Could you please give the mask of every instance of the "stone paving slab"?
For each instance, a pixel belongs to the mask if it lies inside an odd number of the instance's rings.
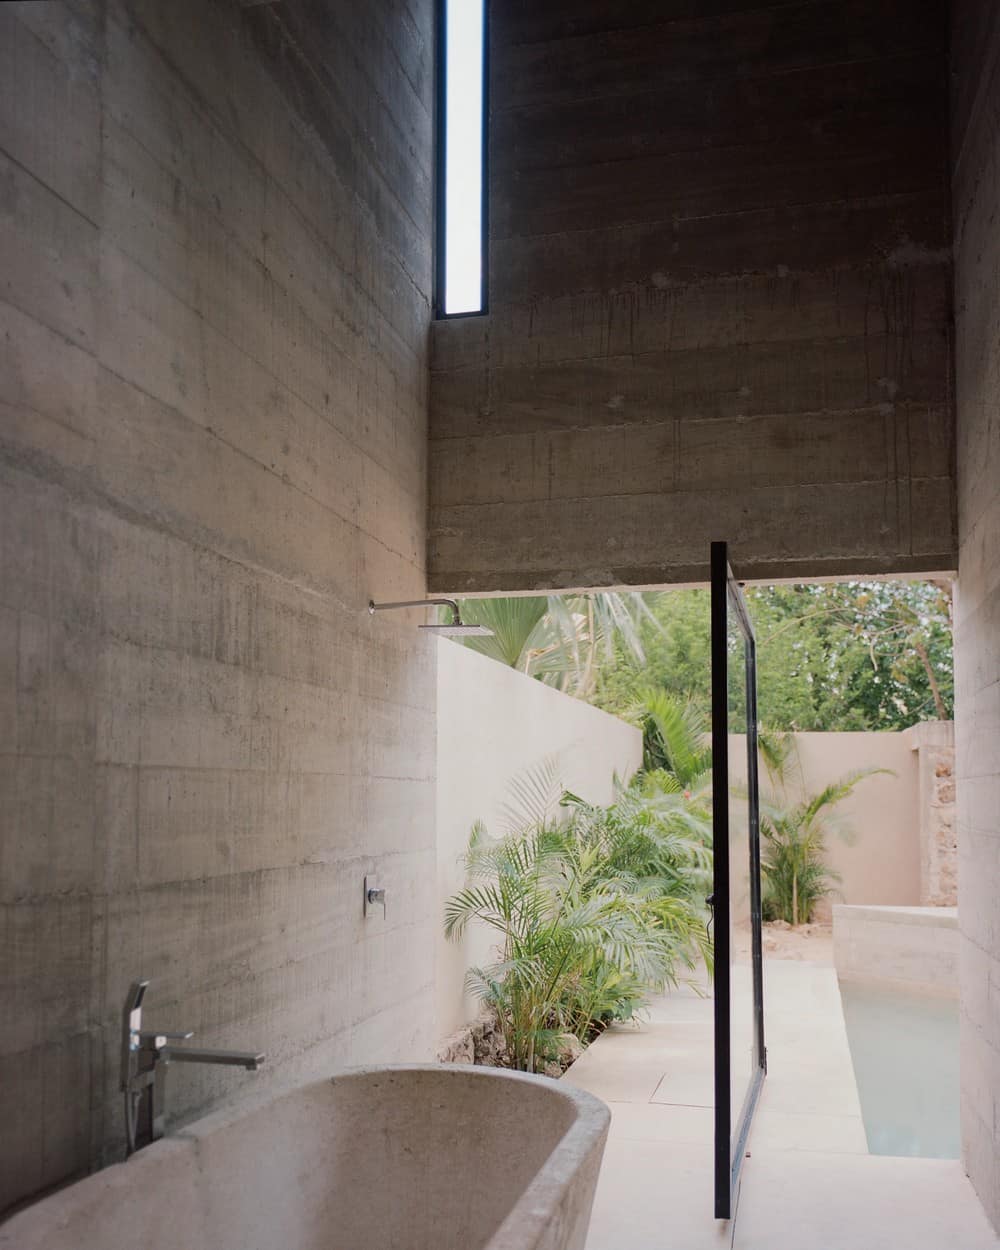
[[[605,1099],[613,1111],[611,1128],[586,1250],[867,1250],[1000,1250],[1000,1239],[991,1230],[976,1195],[957,1162],[869,1156],[834,969],[824,964],[770,959],[765,964],[766,1024],[769,1070],[750,1143],[735,1220],[721,1223],[712,1219],[712,1001],[687,987],[655,1000],[645,1022],[613,1028],[590,1047],[563,1078]]]

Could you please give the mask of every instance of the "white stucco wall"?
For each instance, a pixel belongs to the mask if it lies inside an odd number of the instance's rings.
[[[920,822],[917,753],[908,733],[884,732],[829,733],[795,733],[798,763],[789,769],[789,795],[814,794],[844,775],[859,769],[877,768],[890,771],[861,780],[854,792],[833,809],[837,819],[853,831],[854,840],[849,844],[834,836],[828,840],[828,863],[842,878],[836,894],[819,912],[829,919],[831,903],[905,905],[917,905],[920,901]],[[741,737],[730,751],[734,772],[745,777],[745,755]],[[768,788],[768,781],[762,769],[761,778],[762,793]]]
[[[437,875],[436,1018],[439,1038],[449,1034],[477,1013],[478,1003],[466,999],[463,988],[466,968],[488,958],[489,943],[482,934],[469,933],[462,944],[447,942],[442,934],[444,901],[464,884],[462,860],[473,824],[478,818],[495,830],[500,808],[508,798],[510,780],[548,757],[556,757],[561,784],[590,801],[604,804],[612,799],[614,774],[629,777],[642,763],[640,730],[448,639],[438,639],[437,820]]]

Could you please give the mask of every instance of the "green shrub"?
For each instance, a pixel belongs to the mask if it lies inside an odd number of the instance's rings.
[[[785,789],[784,774],[792,743],[789,737],[776,762],[764,756],[766,767],[776,785],[775,793],[762,796],[760,821],[763,897],[762,902],[764,919],[780,919],[794,926],[812,921],[818,901],[834,891],[841,878],[827,863],[827,839],[832,833],[851,843],[854,834],[832,810],[866,777],[889,770],[869,769],[852,772],[831,783],[818,793],[790,800]]]
[[[469,970],[468,985],[496,1014],[505,1035],[512,1067],[533,1072],[554,1053],[557,1036],[569,1032],[586,1042],[611,1020],[631,1018],[652,992],[676,983],[681,968],[693,970],[701,959],[710,968],[711,948],[705,932],[704,900],[710,876],[710,824],[705,804],[659,788],[649,780],[629,786],[618,784],[614,803],[602,808],[555,788],[552,765],[519,781],[508,833],[493,839],[480,824],[474,829],[467,860],[469,884],[446,903],[445,934],[456,939],[474,919],[492,929],[498,937],[497,962]]]

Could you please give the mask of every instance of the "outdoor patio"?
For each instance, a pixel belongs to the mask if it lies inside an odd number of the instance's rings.
[[[938,1250],[948,1246],[969,1250],[996,1250],[1000,1246],[958,1161],[877,1156],[868,1153],[835,971],[822,950],[817,961],[765,959],[765,1005],[769,1070],[750,1143],[735,1220],[727,1224],[712,1219],[712,1001],[685,987],[655,1001],[647,1020],[638,1027],[615,1026],[587,1050],[563,1078],[609,1102],[614,1117],[596,1197],[587,1250],[651,1250],[731,1247],[738,1250]]]

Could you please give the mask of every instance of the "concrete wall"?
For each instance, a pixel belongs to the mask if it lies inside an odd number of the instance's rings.
[[[759,579],[952,569],[956,561],[951,400],[945,0],[801,0],[763,5],[757,0],[554,0],[543,4],[495,0],[492,11],[490,315],[435,324],[433,337],[430,580],[433,588],[466,591],[705,581],[710,539],[727,538],[741,575]]]
[[[955,0],[953,11],[953,133],[956,313],[956,370],[960,557],[956,612],[956,740],[961,948],[962,1131],[965,1165],[994,1225],[1000,1227],[1000,928],[997,911],[1000,897],[1000,508],[1000,236],[997,229],[997,207],[1000,200],[1000,10],[992,0]]]
[[[114,1156],[123,1138],[117,1065],[120,1005],[131,977],[151,976],[147,1021],[196,1029],[201,1043],[261,1047],[269,1059],[260,1075],[187,1067],[171,1071],[173,1117],[350,1061],[427,1056],[433,1043],[435,648],[408,619],[368,619],[368,596],[417,597],[425,591],[426,350],[430,280],[431,0],[241,6],[233,0],[80,0],[0,5],[0,819],[0,986],[0,1208]],[[388,922],[361,920],[362,875],[376,862],[391,896]]]
[[[840,981],[885,985],[893,989],[930,993],[954,1000],[958,997],[959,965],[959,940],[957,910],[952,907],[901,907],[836,905],[833,909],[833,946],[835,967]]]
[[[463,862],[473,824],[481,818],[493,834],[502,833],[502,808],[511,799],[509,783],[551,757],[562,785],[595,804],[612,801],[614,774],[627,778],[642,765],[642,743],[639,729],[456,643],[443,638],[438,642],[437,919],[436,975],[437,1033],[441,1039],[478,1014],[479,1002],[463,995],[466,968],[491,961],[495,937],[469,930],[462,944],[444,941],[442,911],[446,899],[465,884]]]
[[[828,863],[843,879],[828,904],[821,904],[819,915],[829,919],[832,903],[914,905],[920,903],[920,821],[917,755],[906,733],[795,733],[797,766],[789,767],[788,794],[794,799],[806,794],[813,795],[847,773],[866,768],[882,768],[890,772],[863,779],[852,794],[832,809],[833,817],[854,835],[850,844],[833,835],[828,840]],[[730,754],[734,774],[745,778],[745,738]],[[765,771],[761,773],[762,792],[770,788]]]

